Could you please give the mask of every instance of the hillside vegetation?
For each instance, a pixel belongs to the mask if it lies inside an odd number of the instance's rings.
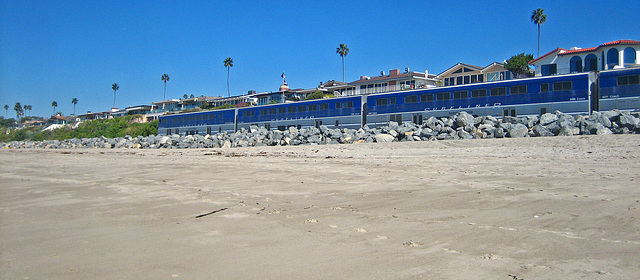
[[[109,138],[123,137],[129,135],[133,137],[138,136],[147,136],[157,134],[158,120],[146,123],[138,123],[139,116],[130,116],[118,117],[111,119],[92,120],[83,122],[74,129],[70,124],[58,129],[47,131],[42,131],[43,127],[30,127],[19,129],[14,129],[6,127],[0,128],[0,142],[21,141],[31,140],[31,141],[54,140],[61,140],[75,138],[91,138],[103,136]]]

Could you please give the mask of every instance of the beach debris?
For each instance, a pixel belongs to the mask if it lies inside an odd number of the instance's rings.
[[[405,245],[403,246],[412,247],[419,247],[425,244],[417,242],[415,242],[411,240],[409,240],[401,244]]]
[[[229,209],[227,208],[223,208],[218,210],[217,210],[207,213],[196,216],[195,218],[199,218],[203,217],[219,212]]]
[[[307,219],[309,220],[305,220],[304,223],[318,223],[318,220],[314,219]]]

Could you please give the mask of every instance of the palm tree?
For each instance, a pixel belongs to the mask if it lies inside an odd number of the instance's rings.
[[[30,114],[31,109],[32,111],[32,105],[26,105],[26,110],[30,111],[29,112],[29,116]]]
[[[116,91],[119,90],[119,87],[117,83],[113,83],[112,85],[112,89],[114,92],[114,100],[112,108],[116,107],[115,106],[116,95]]]
[[[224,66],[227,68],[228,72],[227,77],[227,81],[228,97],[230,97],[229,80],[230,67],[233,67],[233,62],[232,58],[228,57],[224,60]]]
[[[28,109],[28,105],[23,105],[24,112],[25,111],[29,110]]]
[[[74,106],[74,115],[76,115],[76,111],[75,109],[77,102],[78,104],[78,100],[77,98],[73,98],[71,102]]]
[[[53,101],[51,105],[53,108],[53,115],[55,115],[56,108],[58,105],[56,101]]]
[[[170,80],[169,76],[167,74],[163,74],[161,78],[164,83],[164,87],[163,100],[166,100],[166,82]]]
[[[17,118],[15,119],[19,120],[21,115],[23,114],[23,108],[21,104],[19,103],[21,102],[17,102],[14,107],[15,112],[16,110],[16,114]]]
[[[336,52],[337,53],[341,56],[342,60],[342,61],[343,83],[345,79],[344,62],[344,57],[348,55],[349,49],[347,46],[347,45],[341,43],[337,49]]]
[[[8,113],[9,105],[5,104],[4,106],[5,112],[5,117],[8,117]]]
[[[539,8],[535,10],[534,9],[531,15],[531,21],[538,26],[538,51],[537,55],[539,58],[540,54],[540,25],[544,23],[545,22],[547,17],[544,13],[544,9]]]

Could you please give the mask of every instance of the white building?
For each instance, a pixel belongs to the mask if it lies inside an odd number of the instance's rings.
[[[574,73],[590,71],[598,71],[629,67],[634,66],[639,64],[640,50],[640,41],[628,40],[616,40],[618,41],[607,42],[596,47],[586,48],[579,48],[575,47],[568,50],[562,48],[558,48],[540,57],[529,62],[529,64],[535,66],[535,76],[543,76]]]

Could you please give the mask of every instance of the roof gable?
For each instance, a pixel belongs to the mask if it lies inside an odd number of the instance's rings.
[[[449,68],[436,76],[440,77],[441,76],[454,74],[461,73],[466,73],[476,71],[481,71],[483,68],[479,66],[462,63],[458,63],[453,66]]]

